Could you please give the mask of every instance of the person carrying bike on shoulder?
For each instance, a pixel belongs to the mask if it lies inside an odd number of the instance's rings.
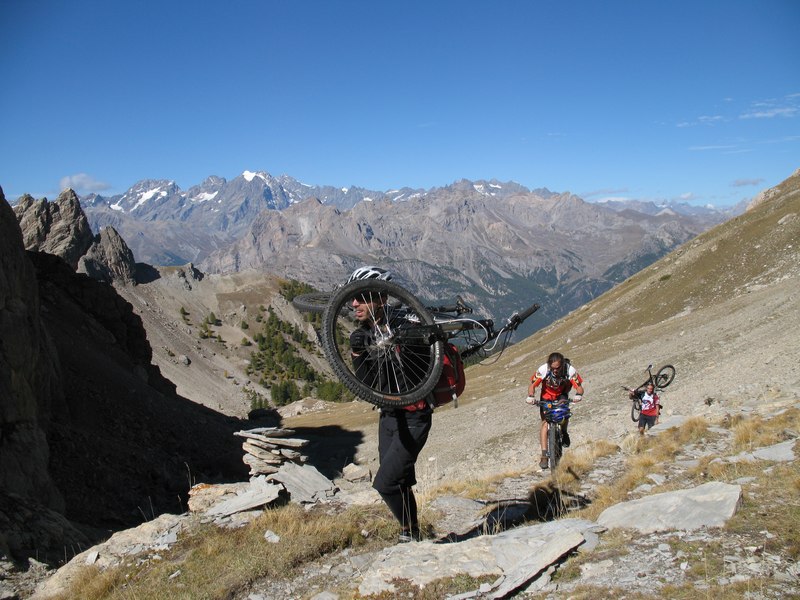
[[[641,410],[638,422],[638,428],[640,435],[644,435],[646,429],[651,428],[657,423],[661,408],[659,396],[655,391],[655,387],[653,383],[648,383],[644,389],[634,390],[629,393],[630,400],[638,397],[641,402]]]
[[[539,367],[532,377],[528,390],[528,396],[526,400],[527,404],[537,404],[534,394],[537,386],[542,385],[540,400],[545,401],[565,401],[568,397],[569,392],[573,387],[577,393],[573,399],[576,403],[580,401],[584,392],[582,385],[583,380],[577,371],[561,353],[554,352],[549,355],[547,362]],[[540,440],[542,451],[540,462],[540,467],[545,470],[548,466],[547,439],[547,424],[542,407],[540,406],[541,427],[540,432]],[[561,423],[562,433],[562,443],[564,447],[570,447],[570,439],[567,431],[569,419],[567,418]]]
[[[378,433],[379,467],[372,484],[401,526],[398,542],[408,542],[422,539],[419,526],[417,504],[412,488],[416,483],[415,463],[428,438],[432,423],[432,407],[428,399],[424,398],[413,404],[400,408],[381,408]],[[380,381],[379,386],[386,392],[400,392],[401,383],[391,372],[391,366],[382,355],[371,356],[369,348],[374,341],[374,336],[390,324],[385,322],[384,306],[387,297],[371,295],[356,297],[351,301],[358,327],[350,334],[350,350],[356,376],[363,380]],[[393,278],[387,270],[377,267],[367,266],[354,270],[347,282],[371,279],[388,281]],[[417,355],[401,357],[401,361],[421,360]]]

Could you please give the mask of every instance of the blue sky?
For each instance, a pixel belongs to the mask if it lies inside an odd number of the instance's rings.
[[[0,0],[0,133],[0,184],[11,201],[25,193],[53,199],[63,186],[111,196],[146,178],[171,179],[185,189],[213,174],[231,179],[246,170],[290,175],[305,183],[387,190],[404,186],[425,189],[463,179],[496,179],[575,193],[589,200],[616,197],[655,200],[685,199],[697,204],[729,205],[782,181],[800,166],[800,0],[632,1],[354,1]]]

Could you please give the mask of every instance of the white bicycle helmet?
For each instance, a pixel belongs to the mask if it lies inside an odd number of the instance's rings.
[[[392,275],[388,270],[374,266],[364,266],[357,269],[351,274],[346,283],[350,283],[356,281],[371,279],[376,279],[386,281],[392,280]]]

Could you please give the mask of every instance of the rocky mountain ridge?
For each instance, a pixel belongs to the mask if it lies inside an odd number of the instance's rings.
[[[183,192],[174,182],[166,180],[142,180],[123,194],[106,198],[94,194],[81,199],[94,231],[106,225],[114,226],[131,246],[138,260],[156,265],[172,265],[203,262],[209,255],[250,234],[250,224],[263,210],[278,211],[313,198],[343,214],[364,203],[387,202],[397,204],[424,198],[436,204],[442,198],[482,196],[500,203],[515,195],[543,199],[566,194],[555,194],[544,188],[530,190],[514,182],[460,180],[450,185],[425,190],[406,188],[382,192],[358,187],[338,188],[332,186],[304,184],[287,175],[275,177],[266,172],[246,172],[230,181],[213,176]],[[607,205],[617,211],[624,207],[651,216],[683,217],[693,231],[698,232],[731,216],[730,210],[718,210],[675,203],[659,207],[649,203],[615,203]],[[535,239],[536,231],[531,231],[528,236]],[[425,228],[426,223],[416,223],[417,227]],[[475,220],[480,220],[482,214],[475,214]],[[258,265],[263,269],[269,269],[269,265]]]
[[[401,281],[424,300],[434,302],[461,295],[483,313],[501,317],[541,299],[544,309],[525,325],[525,334],[591,299],[703,230],[694,221],[675,215],[650,216],[639,213],[617,213],[568,194],[550,195],[546,198],[526,193],[495,197],[478,192],[469,181],[448,188],[403,202],[378,201],[360,203],[345,213],[311,198],[280,211],[264,211],[254,219],[247,235],[209,256],[201,265],[204,270],[223,273],[268,269],[271,273],[304,281],[324,290],[333,289],[359,264],[378,264],[392,270]]]
[[[419,296],[432,301],[449,299],[469,288],[472,305],[491,316],[508,314],[536,298],[547,297],[546,307],[522,331],[527,333],[580,305],[708,227],[731,216],[728,212],[682,204],[658,207],[651,203],[599,204],[590,204],[569,193],[557,194],[543,188],[530,190],[514,182],[463,180],[427,190],[405,188],[379,192],[356,187],[310,186],[285,175],[276,178],[265,172],[247,171],[230,181],[213,176],[185,191],[169,180],[141,180],[124,194],[107,198],[93,194],[81,200],[93,230],[110,225],[127,241],[138,261],[156,265],[198,264],[205,272],[227,274],[249,269],[308,282],[322,289],[332,289],[356,266],[368,261],[392,267]]]
[[[126,283],[136,283],[136,265],[133,254],[125,242],[112,226],[107,226],[94,235],[78,198],[73,190],[67,189],[52,203],[44,199],[38,201],[26,195],[13,207],[23,238],[23,244],[26,249],[58,256],[79,272],[88,274],[94,279],[109,283],[116,280]]]

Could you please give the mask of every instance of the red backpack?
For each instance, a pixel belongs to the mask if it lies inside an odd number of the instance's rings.
[[[443,369],[439,380],[433,391],[434,407],[438,407],[454,401],[454,407],[458,406],[457,399],[464,391],[466,381],[464,370],[464,364],[458,349],[454,344],[448,343],[444,344],[443,365]]]

